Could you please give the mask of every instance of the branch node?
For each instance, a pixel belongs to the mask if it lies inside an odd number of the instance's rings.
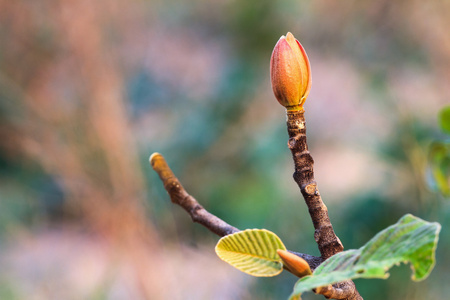
[[[310,195],[317,195],[318,193],[317,189],[317,185],[315,183],[311,183],[311,184],[306,185],[305,190],[306,193]]]

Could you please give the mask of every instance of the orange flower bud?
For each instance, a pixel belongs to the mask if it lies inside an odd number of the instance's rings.
[[[311,75],[309,59],[303,47],[289,31],[286,36],[282,36],[278,41],[274,48],[271,58],[270,67],[271,81],[274,94],[280,104],[284,106],[288,110],[302,110],[304,102],[309,93],[311,86]]]
[[[278,249],[277,252],[281,259],[282,259],[284,266],[288,268],[289,271],[295,275],[301,278],[308,275],[311,275],[312,273],[309,265],[305,260],[298,256],[289,252],[284,250]]]

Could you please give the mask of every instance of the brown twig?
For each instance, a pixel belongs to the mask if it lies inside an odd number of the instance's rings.
[[[320,252],[322,260],[325,260],[337,253],[343,251],[343,245],[335,233],[328,215],[328,211],[326,206],[323,202],[315,180],[313,167],[314,161],[308,150],[306,135],[306,124],[304,114],[304,109],[299,111],[287,111],[287,126],[289,137],[288,146],[291,151],[294,160],[295,170],[293,176],[301,191],[309,211],[315,230],[314,236]],[[353,282],[351,281],[347,281],[315,289],[315,292],[321,294],[330,299],[360,300],[364,299],[359,294]]]
[[[306,261],[307,261],[310,267],[311,271],[314,271],[323,261],[324,260],[320,257],[315,256],[303,253],[300,253],[288,250],[289,252],[298,256],[302,258]]]
[[[184,208],[186,212],[190,215],[193,221],[202,225],[221,237],[240,231],[240,230],[230,225],[216,216],[210,213],[199,204],[195,198],[188,194],[170,168],[162,155],[158,153],[153,153],[150,158],[150,163],[152,167],[158,174],[173,203],[179,205]],[[323,261],[322,258],[302,253],[292,252],[291,252],[307,261],[312,271]]]
[[[332,225],[329,218],[327,208],[321,198],[314,176],[313,166],[314,162],[312,157],[308,149],[306,137],[306,127],[304,115],[304,111],[287,111],[287,125],[289,136],[288,146],[292,153],[295,166],[294,179],[298,185],[304,198],[310,214],[315,230],[314,237],[318,245],[321,255],[324,260],[343,250],[343,246],[341,242],[334,232]]]
[[[202,225],[221,237],[230,234],[241,231],[232,226],[209,212],[200,205],[195,198],[188,194],[170,168],[162,155],[158,153],[153,153],[150,158],[150,163],[152,167],[158,174],[173,203],[182,207],[191,217],[193,221]],[[332,286],[316,289],[316,293],[326,296],[339,297],[332,299],[362,300],[356,290],[353,282],[349,281]],[[318,257],[307,254],[290,251],[292,253],[304,259],[310,265],[311,271],[316,268],[325,260],[321,257]],[[360,298],[351,298],[358,295]],[[286,270],[290,271],[289,269],[285,268]],[[341,297],[346,296],[346,298]]]
[[[237,232],[241,231],[240,230],[230,225],[206,210],[199,204],[195,198],[188,194],[167,164],[163,156],[158,153],[154,153],[150,158],[150,163],[152,167],[158,174],[164,185],[164,186],[170,197],[172,202],[181,206],[191,217],[193,222],[196,222],[201,224],[219,236],[223,236]]]

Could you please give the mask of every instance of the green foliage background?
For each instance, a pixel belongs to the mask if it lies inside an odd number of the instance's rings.
[[[137,202],[158,242],[151,240],[151,245],[173,245],[175,254],[190,246],[207,255],[213,253],[218,237],[191,221],[181,208],[172,206],[159,180],[148,165],[148,156],[155,151],[162,153],[186,189],[210,211],[238,228],[265,228],[276,233],[289,249],[318,255],[308,213],[291,175],[293,171],[287,140],[284,110],[272,96],[269,78],[269,59],[273,47],[280,36],[290,30],[304,46],[311,60],[313,81],[312,90],[305,106],[310,150],[316,162],[316,177],[336,232],[347,249],[359,248],[378,232],[408,213],[443,224],[436,268],[426,282],[410,283],[408,267],[393,268],[390,280],[355,280],[364,299],[444,299],[450,291],[445,279],[450,263],[445,251],[450,246],[449,221],[450,207],[448,196],[436,182],[430,144],[441,143],[448,146],[450,136],[439,128],[438,113],[448,102],[450,73],[449,36],[441,29],[450,26],[449,2],[391,1],[357,1],[330,3],[326,1],[146,1],[116,1],[109,4],[73,4],[63,1],[0,1],[0,267],[0,299],[20,299],[24,289],[21,276],[10,276],[17,270],[7,255],[20,238],[39,239],[42,233],[72,229],[103,238],[113,245],[121,244],[123,236],[118,233],[136,218],[113,213]],[[297,278],[283,271],[277,278],[243,279],[245,293],[235,294],[235,299],[287,299]],[[126,155],[132,156],[132,180],[114,180],[115,161]],[[78,158],[85,177],[73,177],[62,164],[68,151]],[[90,299],[115,299],[108,276],[90,295]],[[117,96],[123,122],[104,117],[113,96]],[[109,137],[112,144],[97,145],[101,130],[91,139],[88,134],[101,127],[115,129]],[[449,183],[448,157],[440,160],[439,167]],[[99,95],[105,95],[104,106],[89,107]],[[80,31],[77,39],[65,41],[65,36]],[[100,40],[91,39],[92,28],[99,31]],[[31,281],[47,286],[47,277],[40,281],[32,276]],[[102,79],[112,74],[117,76],[102,84]],[[124,127],[127,139],[117,138]],[[315,295],[305,295],[303,299],[321,299]],[[113,153],[116,147],[123,149],[119,156]],[[88,115],[101,123],[87,122]],[[110,216],[112,222],[96,221]],[[90,190],[83,191],[85,180]],[[142,282],[151,282],[151,275]]]

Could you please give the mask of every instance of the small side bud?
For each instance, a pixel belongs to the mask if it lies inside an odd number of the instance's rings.
[[[312,273],[309,265],[305,260],[298,256],[289,252],[284,250],[278,249],[277,252],[281,259],[282,259],[284,266],[293,274],[301,278],[308,275],[312,275]]]
[[[311,85],[311,70],[309,60],[305,51],[301,44],[295,38],[289,31],[286,36],[282,36],[278,41],[273,50],[270,63],[270,71],[272,87],[275,96],[279,103],[284,106],[288,110],[303,110],[303,104],[310,91]]]

